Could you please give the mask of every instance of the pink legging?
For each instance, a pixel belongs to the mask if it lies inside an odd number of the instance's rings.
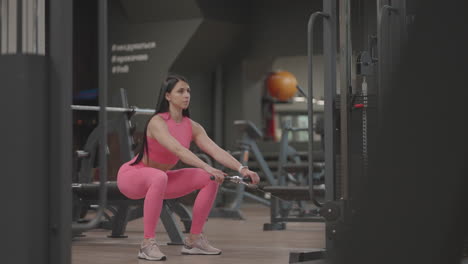
[[[158,223],[162,207],[163,199],[174,199],[188,194],[196,190],[200,189],[193,207],[191,228],[190,233],[195,234],[201,233],[216,196],[218,185],[215,181],[210,180],[210,176],[206,171],[196,168],[189,168],[164,172],[155,168],[147,167],[141,162],[137,165],[131,166],[133,160],[122,165],[118,172],[117,181],[119,190],[126,196],[131,199],[140,199],[145,198],[143,208],[144,238],[153,238],[155,235],[155,229]]]

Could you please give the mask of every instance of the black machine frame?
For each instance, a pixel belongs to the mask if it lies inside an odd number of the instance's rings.
[[[324,74],[325,106],[324,110],[325,154],[325,203],[321,204],[320,214],[325,218],[326,248],[302,252],[290,252],[290,262],[325,263],[329,260],[345,263],[346,240],[349,236],[349,231],[353,223],[353,217],[357,210],[356,206],[358,183],[366,180],[368,173],[368,161],[376,147],[376,143],[372,134],[382,120],[383,96],[390,88],[391,84],[389,78],[396,65],[396,59],[400,53],[400,45],[406,41],[406,0],[378,0],[376,6],[377,11],[376,28],[377,34],[368,36],[369,42],[356,48],[361,51],[354,62],[352,43],[357,40],[352,38],[351,2],[344,0],[329,1],[323,0],[323,10],[312,14],[309,21],[308,34],[308,66],[309,93],[308,104],[309,124],[312,123],[313,110],[312,105],[313,78],[312,74],[313,62],[312,56],[314,37],[314,24],[317,18],[323,18],[323,38]],[[340,51],[340,87],[337,87],[337,52]],[[309,164],[312,160],[312,142],[309,142]],[[353,63],[357,66],[356,76],[352,76]],[[370,89],[368,89],[366,79],[371,80]],[[310,125],[309,136],[313,133]],[[378,49],[375,57],[374,49]]]

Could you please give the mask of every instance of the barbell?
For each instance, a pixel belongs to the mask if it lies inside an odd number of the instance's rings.
[[[155,110],[151,109],[140,108],[133,106],[128,108],[118,107],[107,107],[104,109],[108,112],[118,112],[131,113],[145,115],[151,115],[155,113]],[[99,106],[79,105],[71,105],[71,109],[73,110],[82,111],[100,111],[101,108]]]

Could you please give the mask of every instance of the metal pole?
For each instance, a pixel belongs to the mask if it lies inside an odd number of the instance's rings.
[[[301,95],[306,98],[307,98],[307,95],[304,91],[301,86],[297,85],[296,87]]]
[[[389,33],[388,16],[393,13],[398,11],[398,9],[387,4],[389,0],[379,0],[377,7],[377,34],[378,72],[377,77],[378,87],[377,85],[378,93],[377,95],[378,99],[378,128],[385,118],[382,110],[384,106],[383,98],[388,86],[389,81],[387,76],[391,69],[390,68],[392,58],[391,54],[391,49],[390,44],[392,41],[391,35],[387,34]],[[383,22],[387,21],[387,23]]]
[[[99,208],[94,218],[86,224],[73,224],[72,226],[73,230],[85,230],[95,228],[100,222],[104,212],[107,202],[107,188],[106,184],[107,178],[107,113],[106,109],[107,101],[108,70],[107,59],[108,59],[107,52],[108,48],[107,37],[108,30],[107,23],[107,0],[100,0],[98,6],[98,15],[99,55],[99,102],[100,106],[99,115],[99,126],[101,130],[100,150],[99,154],[100,170],[99,176],[100,180],[99,193]]]
[[[72,61],[73,45],[73,0],[48,0],[43,8],[47,10],[47,17],[43,11],[41,18],[44,22],[44,46],[49,62],[49,83],[50,87],[49,96],[49,147],[49,180],[48,184],[49,202],[48,216],[49,220],[48,264],[64,264],[71,263],[71,230],[72,212],[71,208],[72,200],[71,190],[72,154],[72,112],[69,108],[72,101],[73,71]]]
[[[308,149],[308,165],[309,169],[308,170],[309,190],[309,194],[312,201],[318,206],[322,205],[316,201],[314,197],[313,182],[313,119],[313,58],[313,37],[314,33],[313,29],[316,19],[320,17],[328,18],[328,14],[321,12],[314,12],[310,17],[308,23],[308,49],[307,47],[308,55],[308,94],[307,98],[308,116],[308,132],[309,136]]]
[[[18,1],[17,2],[17,11],[16,22],[17,40],[17,44],[16,42],[17,48],[17,54],[21,54],[24,53],[22,44],[24,40],[23,39],[23,14],[24,16],[23,9],[23,2],[24,1],[20,0]]]
[[[324,28],[323,46],[324,50],[324,72],[325,76],[324,81],[324,95],[325,99],[324,114],[325,142],[325,177],[326,193],[325,198],[329,201],[335,200],[336,196],[335,181],[336,149],[336,132],[335,128],[336,116],[335,109],[336,87],[336,1],[332,0],[324,0],[323,3],[324,12],[330,16],[324,21],[323,29]]]
[[[150,109],[144,109],[136,107],[124,108],[126,107],[104,107],[104,109],[108,112],[130,112],[128,113],[134,112],[135,114],[150,115],[154,114],[156,110]],[[73,110],[84,111],[100,111],[101,107],[99,106],[76,105],[71,105],[71,109]]]
[[[350,8],[348,0],[340,0],[339,6],[340,26],[340,81],[340,126],[341,166],[340,175],[342,180],[341,183],[341,197],[348,200],[349,190],[349,153],[348,149],[349,133],[348,125],[349,121],[348,108],[348,92],[351,85],[351,60],[350,19]]]

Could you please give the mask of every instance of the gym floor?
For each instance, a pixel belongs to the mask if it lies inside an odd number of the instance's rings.
[[[242,264],[254,263],[259,264],[288,263],[290,251],[325,248],[325,223],[287,223],[287,230],[277,231],[263,231],[263,224],[269,221],[269,208],[253,203],[243,205],[242,211],[247,220],[237,220],[217,218],[210,218],[205,226],[205,233],[212,245],[223,250],[222,254],[218,256],[189,256],[180,254],[181,246],[168,246],[169,239],[162,224],[157,225],[156,238],[167,258],[166,263],[189,263],[193,264],[202,263],[207,264],[212,263],[221,264],[244,263]],[[114,264],[155,263],[137,259],[137,254],[143,234],[142,218],[129,222],[126,233],[129,238],[119,239],[106,238],[110,230],[93,230],[85,233],[85,237],[75,238],[72,245],[72,264],[99,264],[110,263]]]

